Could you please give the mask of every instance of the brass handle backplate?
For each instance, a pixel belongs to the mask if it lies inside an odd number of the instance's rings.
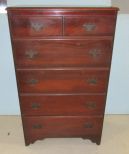
[[[29,84],[34,85],[38,83],[38,80],[36,79],[31,79],[26,82]]]
[[[95,109],[96,107],[96,103],[94,102],[86,102],[85,104],[86,108],[91,109]]]
[[[40,108],[40,104],[36,103],[32,103],[31,105],[32,109],[35,109],[36,110]]]
[[[84,128],[90,128],[88,129],[93,128],[93,123],[89,122],[87,122],[84,124]]]
[[[97,58],[100,57],[101,53],[102,54],[100,49],[92,49],[89,51],[89,55],[93,57],[93,58]]]
[[[88,84],[95,85],[97,85],[98,81],[96,78],[91,78],[87,80]]]
[[[43,23],[33,22],[31,24],[31,28],[37,32],[41,31],[44,27],[44,24]]]
[[[84,25],[83,23],[83,27],[86,31],[90,32],[94,30],[95,30],[96,26],[94,23],[85,23]]]
[[[31,51],[26,51],[25,54],[28,59],[34,59],[38,54],[38,52],[37,51],[29,50]]]
[[[34,129],[41,129],[42,127],[42,125],[40,124],[35,124],[31,127]]]

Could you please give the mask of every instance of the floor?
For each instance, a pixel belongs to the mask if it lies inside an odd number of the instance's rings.
[[[84,140],[79,138],[71,139],[70,138],[66,139],[62,138],[63,139],[45,139],[41,141],[37,141],[29,146],[25,147],[24,143],[22,125],[21,120],[19,116],[0,116],[0,154],[129,154],[129,115],[108,115],[106,116],[105,116],[103,132],[101,145],[99,147],[95,144],[88,140]]]

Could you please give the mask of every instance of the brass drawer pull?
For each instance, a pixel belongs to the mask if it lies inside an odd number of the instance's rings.
[[[26,82],[29,84],[34,85],[38,83],[38,80],[36,79],[31,79]]]
[[[26,50],[25,55],[28,59],[34,59],[38,54],[38,52],[37,51],[29,50],[31,51],[27,51]]]
[[[93,57],[93,58],[97,58],[101,56],[101,54],[102,54],[100,49],[92,49],[89,51],[89,55]]]
[[[40,124],[35,124],[31,127],[34,129],[41,129],[42,127],[42,125]]]
[[[87,122],[84,124],[84,128],[89,128],[89,129],[93,128],[93,124],[89,122]]]
[[[36,110],[39,109],[41,105],[37,103],[32,103],[31,107],[33,107],[31,108]]]
[[[85,23],[84,25],[83,23],[83,28],[87,31],[89,32],[95,30],[96,26],[94,23]]]
[[[88,84],[95,85],[97,85],[98,81],[96,78],[92,78],[87,80]]]
[[[41,31],[44,27],[44,24],[43,23],[33,22],[31,24],[31,28],[37,32]]]
[[[94,102],[88,102],[85,104],[86,108],[91,109],[95,109],[96,107],[96,103]]]

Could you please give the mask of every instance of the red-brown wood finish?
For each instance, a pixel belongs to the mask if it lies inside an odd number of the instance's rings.
[[[114,31],[115,21],[115,16],[110,15],[108,16],[98,15],[92,16],[94,15],[87,15],[89,16],[85,16],[65,17],[64,20],[64,35],[69,36],[98,36],[103,35],[108,36],[113,35]]]
[[[109,71],[107,70],[42,70],[24,70],[20,71],[17,71],[17,76],[19,88],[20,93],[102,93],[106,92]]]
[[[22,115],[31,116],[35,115],[37,116],[42,115],[40,116],[45,115],[64,116],[68,116],[73,115],[71,116],[82,115],[99,115],[103,113],[104,112],[105,100],[105,94],[93,95],[75,94],[67,95],[69,94],[59,95],[60,94],[55,95],[51,94],[39,95],[31,95],[27,94],[29,95],[20,95]]]
[[[34,16],[13,16],[11,20],[12,33],[12,37],[14,37],[15,38],[20,36],[20,38],[23,37],[33,37],[48,36],[55,36],[62,35],[62,17],[50,17]]]
[[[85,39],[75,40],[77,39],[71,40],[42,40],[14,40],[14,45],[15,43],[14,50],[14,54],[16,62],[16,68],[33,68],[54,67],[106,67],[110,65],[111,56],[112,52],[112,38],[106,39],[90,38],[92,39]]]
[[[68,15],[77,16],[75,15],[79,16],[78,15],[84,16],[91,15],[112,15],[116,16],[119,9],[116,7],[30,7],[32,8],[28,7],[20,7],[16,8],[12,7],[8,7],[7,10],[10,16],[19,15],[37,15],[52,16],[50,15],[55,16],[63,15],[62,16]]]
[[[101,134],[101,132],[102,126],[101,128],[102,121],[103,121],[101,116],[99,117],[77,116],[40,116],[36,117],[30,116],[32,117],[23,117],[24,123],[24,127],[26,130],[26,142],[30,142],[30,138],[32,143],[33,142],[37,139],[40,139],[48,137],[84,137],[88,135],[95,136],[97,136]]]
[[[101,141],[104,114],[110,69],[111,64],[112,52],[115,30],[116,20],[118,8],[112,7],[101,8],[89,7],[23,7],[12,7],[7,8],[12,44],[18,89],[25,140],[25,144],[28,145],[39,139],[55,137],[80,137],[84,139],[89,139],[98,144],[99,145]]]

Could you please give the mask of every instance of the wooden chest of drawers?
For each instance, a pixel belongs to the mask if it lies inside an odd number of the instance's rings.
[[[69,7],[61,8],[36,7],[28,8],[30,7],[22,8],[11,7],[7,9],[9,21],[14,59],[17,81],[22,118],[25,140],[26,145],[28,145],[39,139],[42,139],[48,137],[78,137],[90,139],[100,145],[101,138],[105,106],[108,84],[111,62],[116,20],[118,8],[73,8]]]

